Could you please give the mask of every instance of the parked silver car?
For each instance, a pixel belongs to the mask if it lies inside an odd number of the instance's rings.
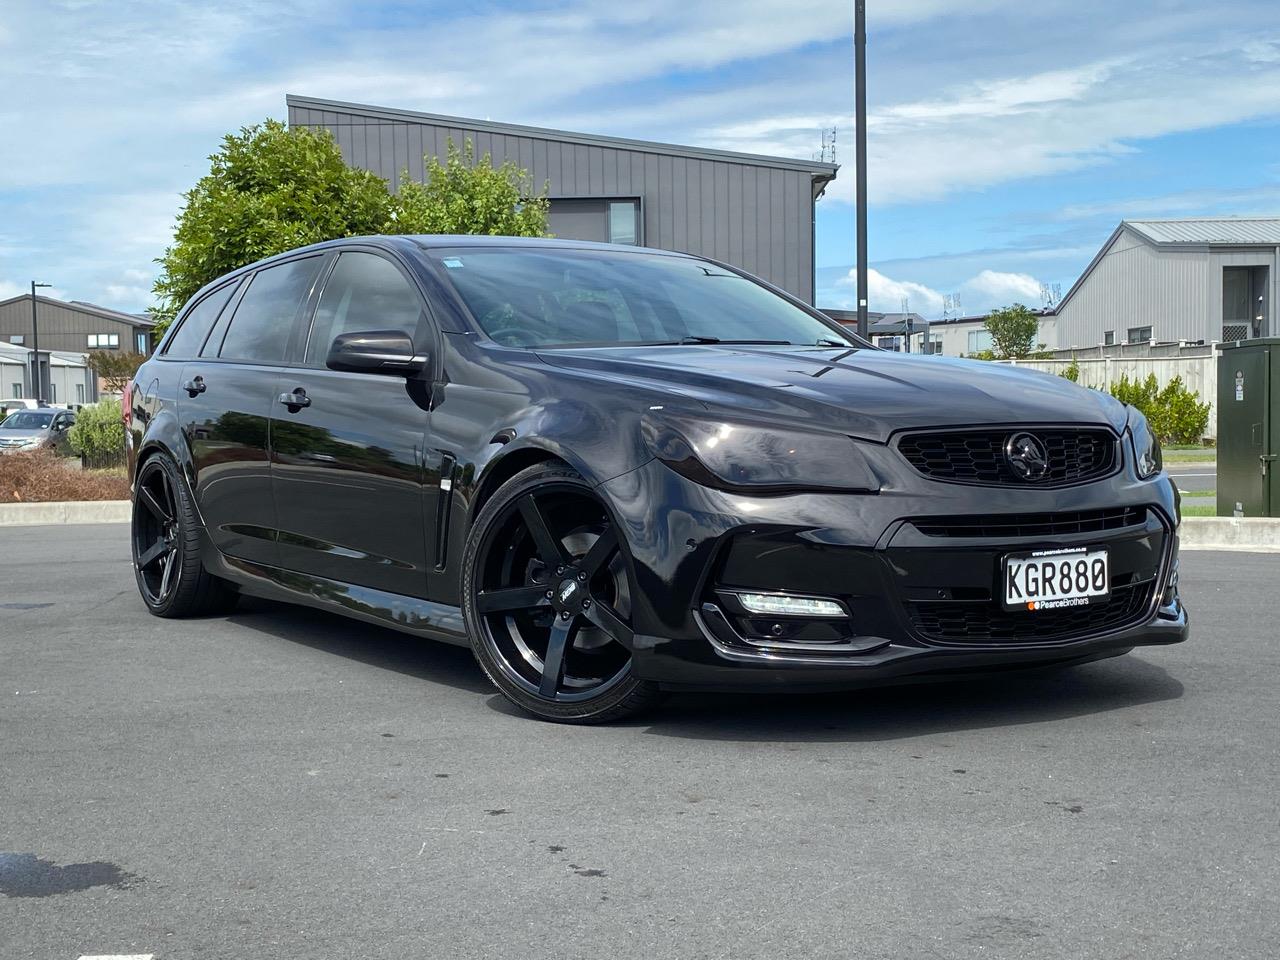
[[[75,420],[74,414],[69,411],[55,408],[19,409],[0,422],[0,452],[10,452],[20,450],[31,450],[46,447],[65,453],[69,450],[68,433]]]

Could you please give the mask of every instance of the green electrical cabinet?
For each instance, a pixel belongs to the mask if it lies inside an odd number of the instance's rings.
[[[1217,405],[1217,513],[1221,516],[1280,516],[1280,467],[1277,463],[1280,443],[1280,338],[1267,338],[1219,345]]]

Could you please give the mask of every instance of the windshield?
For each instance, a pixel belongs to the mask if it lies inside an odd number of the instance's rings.
[[[29,411],[17,411],[11,415],[0,424],[0,429],[34,430],[47,429],[53,418],[53,412]]]
[[[850,346],[861,345],[837,327],[825,323],[758,284],[728,270],[700,260],[658,255],[588,250],[458,248],[432,251],[479,325],[494,341],[513,346],[542,346],[720,342]]]

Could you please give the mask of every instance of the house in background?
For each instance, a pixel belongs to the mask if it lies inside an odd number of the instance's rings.
[[[40,364],[46,401],[71,404],[93,402],[99,395],[98,385],[91,375],[88,381],[71,369],[88,372],[84,355],[91,350],[109,350],[147,355],[152,347],[153,321],[147,317],[121,312],[79,301],[68,302],[41,296],[36,296],[36,320],[39,331]],[[32,298],[30,293],[0,301],[0,345],[5,346],[3,378],[0,382],[0,394],[6,398],[35,396],[37,392],[32,368],[35,342],[32,320]],[[20,353],[25,366],[22,378],[17,378],[11,369]]]
[[[1280,334],[1275,318],[1280,314],[1280,218],[1219,218],[1122,221],[1057,307],[1057,348],[1086,347],[1155,342],[1234,341]]]
[[[537,190],[548,183],[550,202],[549,232],[559,237],[653,247],[703,255],[740,267],[811,303],[814,298],[814,204],[839,169],[835,164],[627,139],[292,96],[287,97],[289,125],[330,131],[349,165],[372,171],[397,189],[403,173],[418,181],[424,178],[424,154],[445,160],[450,139],[460,148],[470,138],[477,157],[490,154],[495,167],[509,160],[529,173]]]

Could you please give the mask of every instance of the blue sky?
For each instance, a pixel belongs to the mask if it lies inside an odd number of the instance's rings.
[[[582,0],[534,3],[339,2],[7,0],[0,37],[0,298],[21,292],[32,277],[54,284],[54,294],[134,311],[150,304],[150,285],[185,190],[202,174],[223,133],[270,116],[284,118],[286,93],[803,158],[816,154],[823,127],[837,127],[841,175],[818,206],[819,305],[852,306],[854,250],[851,7],[849,0],[646,1]],[[869,0],[869,210],[872,307],[940,314],[943,294],[957,293],[967,313],[1018,300],[1038,304],[1041,282],[1068,288],[1121,218],[1280,213],[1280,21],[1274,1],[1086,0]]]

